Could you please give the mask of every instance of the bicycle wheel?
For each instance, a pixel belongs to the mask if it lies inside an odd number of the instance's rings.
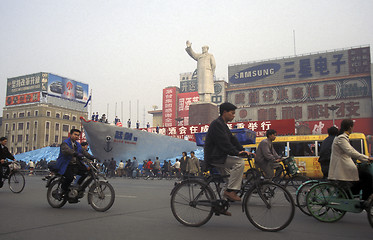
[[[207,186],[203,183],[197,180],[188,180],[180,183],[181,184],[176,185],[171,194],[171,209],[174,216],[177,220],[184,225],[189,226],[198,227],[204,224],[209,221],[213,214],[213,209],[212,202],[215,198],[215,197],[210,187]]]
[[[47,200],[50,206],[54,208],[60,208],[66,204],[67,200],[66,198],[59,198],[58,196],[58,192],[60,189],[61,185],[59,180],[56,180],[51,183],[50,184],[47,191]]]
[[[337,186],[329,183],[321,183],[312,187],[309,192],[306,196],[306,202],[308,210],[313,217],[322,222],[335,222],[339,220],[344,216],[346,212],[342,210],[335,209],[329,206],[329,202],[334,199],[341,198],[347,198],[346,193],[341,189]]]
[[[93,183],[89,189],[88,196],[88,201],[91,206],[94,210],[102,212],[106,211],[111,208],[114,202],[115,198],[115,192],[113,188],[110,183],[102,181],[100,181],[96,183]]]
[[[371,200],[366,210],[367,212],[368,221],[373,229],[373,200]]]
[[[296,204],[299,209],[305,214],[309,216],[311,216],[310,212],[308,210],[306,202],[306,196],[310,190],[311,187],[318,183],[320,183],[316,180],[311,180],[305,182],[300,186],[296,192]]]
[[[308,179],[310,178],[304,176],[298,175],[294,175],[287,180],[285,184],[285,187],[290,193],[293,197],[293,199],[296,199],[296,193],[299,187],[305,182],[311,179]]]
[[[9,176],[9,177],[8,181],[10,190],[14,193],[19,193],[23,191],[25,184],[25,179],[22,173],[21,173],[17,171],[13,171]]]
[[[263,231],[267,231],[274,232],[279,231],[287,227],[291,222],[294,216],[295,208],[293,199],[288,191],[281,185],[270,182],[261,182],[249,190],[245,196],[243,203],[246,215],[250,222],[257,228]]]

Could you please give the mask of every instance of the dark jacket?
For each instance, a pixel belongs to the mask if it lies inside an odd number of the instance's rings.
[[[237,156],[239,152],[244,150],[244,149],[235,136],[233,136],[227,125],[223,120],[221,116],[220,116],[210,124],[206,137],[204,149],[204,159],[207,163],[211,164],[215,163],[216,164],[224,164],[228,155]]]
[[[184,160],[184,156],[179,160],[180,162],[180,167],[181,171],[185,172],[186,170],[188,160],[189,162],[189,158],[187,155]]]
[[[60,151],[55,168],[58,169],[58,173],[62,175],[64,174],[69,164],[75,153],[75,152],[72,145],[71,138],[69,138],[64,141],[63,142],[60,147]],[[79,153],[83,154],[82,148],[80,144],[81,143],[76,142],[77,150],[76,154],[77,153]]]
[[[7,159],[15,160],[14,156],[11,154],[6,146],[0,146],[0,159],[4,159],[9,158]]]
[[[322,142],[321,146],[320,151],[319,163],[324,164],[329,164],[330,162],[332,147],[333,142],[336,136],[329,136]]]

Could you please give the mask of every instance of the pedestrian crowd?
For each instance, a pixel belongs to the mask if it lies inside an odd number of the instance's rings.
[[[172,164],[171,160],[163,160],[163,163],[157,156],[155,159],[151,159],[143,160],[141,164],[135,157],[126,161],[122,160],[117,163],[113,158],[105,161],[100,165],[101,169],[100,170],[109,178],[113,177],[136,178],[152,179],[156,178],[160,179],[165,178],[180,178],[187,175],[198,176],[202,174],[202,170],[203,162],[198,159],[193,151],[188,156],[187,152],[183,152],[181,158],[176,160],[174,164]]]

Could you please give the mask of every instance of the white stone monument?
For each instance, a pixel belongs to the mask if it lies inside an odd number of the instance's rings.
[[[214,83],[213,79],[216,66],[215,60],[213,55],[208,52],[209,46],[202,46],[202,53],[196,53],[192,50],[191,46],[191,42],[187,41],[186,44],[186,51],[193,59],[197,61],[197,73],[198,89],[198,93],[200,97],[199,102],[207,103],[211,103],[211,97],[214,92]]]

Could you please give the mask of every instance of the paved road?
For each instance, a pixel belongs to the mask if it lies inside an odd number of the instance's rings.
[[[151,180],[113,179],[109,180],[116,192],[116,199],[112,208],[104,213],[94,211],[88,204],[85,196],[79,204],[68,204],[60,209],[54,209],[49,206],[46,199],[46,191],[45,184],[39,176],[26,177],[26,188],[21,194],[12,194],[5,184],[0,191],[0,210],[2,219],[0,225],[0,240],[15,239],[49,239],[53,240],[66,239],[72,240],[77,239],[103,239],[107,240],[116,239],[123,239],[130,240],[134,239],[161,240],[175,239],[180,240],[217,239],[231,240],[238,239],[251,239],[282,240],[331,239],[336,240],[348,239],[369,240],[373,239],[373,230],[368,223],[366,213],[356,214],[348,214],[339,222],[331,224],[322,223],[304,215],[298,210],[291,225],[281,232],[275,233],[262,232],[253,227],[241,211],[240,205],[231,206],[232,217],[222,216],[214,217],[204,226],[197,228],[186,227],[178,223],[174,218],[170,209],[170,198],[169,194],[173,186],[173,181],[161,180]]]

